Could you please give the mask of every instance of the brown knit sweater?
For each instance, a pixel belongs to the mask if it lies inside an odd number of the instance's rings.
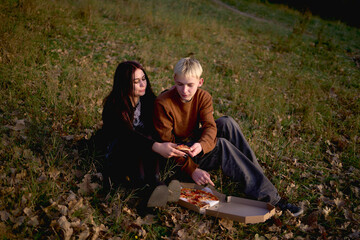
[[[154,112],[154,125],[162,141],[168,141],[176,143],[192,142],[198,142],[201,144],[204,154],[208,153],[215,147],[217,130],[213,115],[213,111],[212,98],[210,94],[204,90],[198,89],[191,101],[184,103],[181,100],[175,88],[174,88],[159,95],[155,101]],[[190,175],[196,169],[197,165],[190,159],[176,158],[177,163],[182,165],[182,169]]]

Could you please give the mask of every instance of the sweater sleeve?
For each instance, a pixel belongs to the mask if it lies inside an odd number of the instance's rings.
[[[181,166],[181,170],[185,172],[189,175],[191,176],[192,174],[198,166],[188,155],[186,158],[182,157],[174,157],[175,162],[180,166]]]
[[[200,111],[200,122],[202,126],[202,133],[199,142],[201,145],[203,149],[204,154],[208,153],[209,152],[214,148],[216,144],[216,140],[217,130],[215,121],[213,115],[214,110],[213,108],[212,99],[211,95],[207,93],[203,97],[201,106]]]

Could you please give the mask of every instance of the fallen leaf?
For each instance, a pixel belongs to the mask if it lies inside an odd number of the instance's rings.
[[[105,231],[108,229],[104,226],[106,225],[100,224],[102,225],[93,227],[94,233],[92,237],[92,240],[96,240],[98,237],[101,231]]]
[[[70,141],[74,139],[74,135],[65,135],[67,136],[63,136],[63,137],[65,140]]]
[[[147,214],[149,215],[146,215],[143,219],[140,217],[137,218],[134,223],[139,226],[144,225],[152,225],[154,222],[155,224],[154,215]]]
[[[343,210],[344,212],[345,219],[350,220],[354,220],[353,215],[353,213],[349,210],[345,209]]]
[[[38,177],[37,181],[40,183],[45,182],[47,178],[45,174],[43,172],[40,177]]]
[[[286,239],[292,239],[293,237],[293,233],[291,232],[287,233],[284,235],[285,240]]]
[[[180,240],[186,240],[190,239],[188,233],[184,230],[186,229],[180,229],[177,233],[178,236]]]
[[[25,119],[20,119],[22,120],[16,120],[15,126],[8,125],[4,126],[10,129],[15,131],[19,131],[24,130],[26,126],[25,125]]]
[[[29,149],[24,149],[23,152],[23,157],[26,159],[31,159],[33,156],[33,154],[31,150]]]
[[[60,205],[57,206],[59,211],[63,216],[67,216],[68,212],[68,208],[66,206],[58,204]]]
[[[134,216],[132,217],[136,216],[136,215],[133,210],[128,208],[129,207],[125,207],[121,210],[124,212],[130,215],[130,216]]]
[[[256,233],[254,237],[254,240],[266,240],[264,236],[260,236],[260,235]]]
[[[359,239],[360,237],[360,231],[356,231],[348,235],[350,238],[355,239]]]
[[[48,206],[44,208],[42,208],[45,213],[49,216],[50,212],[51,212],[50,210],[59,204],[57,202],[52,200],[51,198],[50,201],[51,205]]]
[[[141,237],[142,235],[143,239],[146,239],[147,233],[145,229],[141,228],[139,229],[138,230],[138,237],[139,235]]]
[[[78,192],[82,194],[88,194],[93,192],[97,189],[101,187],[100,186],[98,183],[92,183],[91,180],[91,176],[93,175],[87,174],[86,174],[83,179],[82,183],[76,185],[80,188],[79,189]]]
[[[358,199],[359,196],[360,188],[355,186],[352,186],[350,187],[352,191]]]
[[[273,236],[270,234],[266,234],[264,235],[266,239],[273,240],[278,240],[278,238],[274,236]]]
[[[10,214],[6,211],[0,211],[0,217],[1,221],[5,221],[4,222],[8,220],[10,216]]]
[[[113,209],[108,206],[107,204],[103,203],[100,204],[103,210],[104,211],[108,214],[111,214],[113,210]]]
[[[27,224],[33,227],[35,227],[39,225],[39,223],[38,216],[35,216],[31,217]]]
[[[25,208],[24,208],[23,212],[29,217],[33,216],[33,213],[31,209],[27,207]]]
[[[299,228],[304,232],[307,232],[311,230],[310,226],[305,224],[300,224]]]
[[[63,216],[59,218],[58,223],[60,227],[63,231],[64,235],[64,239],[67,240],[69,240],[71,237],[73,233],[73,228],[72,230],[71,225],[68,221],[65,216]]]
[[[81,198],[77,201],[78,200],[74,200],[70,202],[69,202],[68,206],[69,210],[70,210],[68,214],[70,214],[70,215],[77,210],[84,207],[83,200],[83,198]]]
[[[25,216],[21,216],[17,218],[16,217],[15,223],[13,227],[15,229],[22,225],[26,217]]]
[[[340,229],[345,230],[347,229],[350,224],[350,222],[345,222],[340,228]]]
[[[278,232],[282,229],[281,228],[277,226],[274,224],[267,229],[271,232]]]
[[[209,228],[208,223],[207,225],[204,221],[203,223],[199,224],[196,231],[198,233],[196,234],[203,235],[208,234],[209,232]]]
[[[90,234],[89,228],[86,226],[85,230],[84,230],[79,234],[78,239],[81,240],[86,240]]]
[[[334,201],[324,196],[321,196],[320,199],[326,204],[330,205],[334,205]]]
[[[316,186],[321,194],[322,192],[323,194],[324,186],[322,184],[320,184]]]
[[[80,219],[76,219],[75,221],[71,222],[71,227],[74,228],[81,228],[82,225]]]
[[[225,219],[221,219],[219,220],[220,228],[224,230],[225,229],[227,229],[229,231],[235,230],[233,228],[233,221],[231,220]]]
[[[335,205],[339,208],[343,206],[344,206],[345,202],[342,200],[338,198],[334,199],[334,201]]]
[[[54,168],[50,168],[52,169],[48,171],[48,173],[51,179],[52,178],[54,180],[56,180],[60,174],[60,171]]]
[[[76,200],[76,194],[73,192],[71,190],[66,200],[67,203],[72,202],[70,201]]]
[[[322,213],[324,214],[325,218],[326,220],[328,216],[331,211],[331,208],[330,208],[326,206],[323,210],[322,208]]]

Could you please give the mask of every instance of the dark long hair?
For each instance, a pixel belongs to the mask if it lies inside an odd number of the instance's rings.
[[[134,116],[134,108],[130,99],[134,92],[133,81],[134,74],[137,69],[141,69],[145,76],[147,84],[145,95],[139,98],[142,104],[142,109],[147,110],[148,111],[141,115],[145,115],[147,119],[142,119],[145,121],[152,119],[152,115],[153,103],[155,98],[155,94],[153,93],[149,79],[144,69],[141,64],[135,61],[126,61],[119,64],[115,72],[112,91],[110,93],[104,100],[104,107],[108,105],[112,106],[115,111],[113,114],[118,116],[113,117],[118,117],[127,123],[129,127],[132,127],[132,124]]]

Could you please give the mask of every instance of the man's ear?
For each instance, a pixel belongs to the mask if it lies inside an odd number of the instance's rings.
[[[204,79],[202,78],[200,78],[198,87],[201,87],[203,84],[204,83]]]

